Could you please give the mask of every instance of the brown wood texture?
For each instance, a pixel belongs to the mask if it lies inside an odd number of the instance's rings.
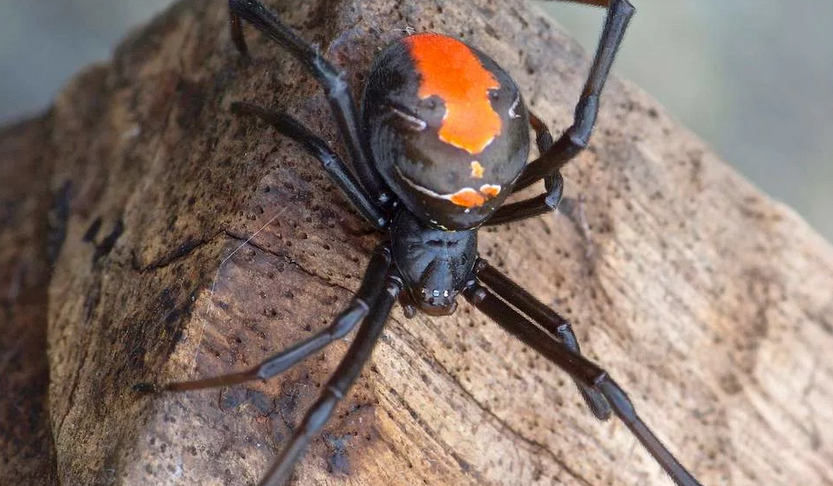
[[[30,178],[2,178],[4,212],[38,220],[44,227],[23,231],[15,219],[2,219],[3,236],[3,275],[20,275],[12,248],[28,247],[39,277],[27,282],[35,336],[48,323],[49,402],[34,400],[32,462],[18,456],[1,467],[69,485],[235,485],[256,483],[316,395],[348,344],[342,341],[275,380],[238,387],[148,398],[137,396],[129,387],[138,381],[194,378],[243,369],[325,325],[348,300],[379,237],[360,221],[314,159],[263,124],[231,115],[228,103],[241,99],[287,110],[340,148],[325,96],[300,66],[251,27],[245,28],[253,60],[242,62],[229,39],[224,3],[186,0],[130,36],[107,63],[89,68],[72,81],[42,120],[0,133],[4,167],[27,161]],[[600,362],[624,386],[649,424],[705,485],[833,485],[833,249],[790,210],[761,194],[633,85],[616,78],[609,81],[591,147],[565,170],[568,197],[584,197],[585,228],[578,209],[481,232],[481,253],[540,298],[571,318],[587,355]],[[619,421],[595,422],[568,378],[462,302],[455,317],[406,319],[397,308],[363,376],[296,469],[297,485],[593,485],[671,484]],[[488,52],[517,79],[531,108],[558,133],[568,126],[589,64],[588,56],[533,7],[522,1],[284,1],[270,2],[284,19],[346,73],[359,98],[362,77],[376,51],[410,27],[456,35]],[[6,281],[3,314],[18,330],[26,327]],[[44,371],[35,364],[33,396],[43,395]],[[7,201],[29,201],[31,212],[13,208]],[[7,450],[15,440],[0,436]]]
[[[49,427],[48,392],[49,366],[46,354],[48,290],[50,269],[59,250],[67,207],[64,191],[50,191],[48,174],[34,176],[49,167],[50,147],[40,142],[49,129],[48,117],[43,120],[33,120],[0,130],[0,485],[26,484],[53,485],[56,479],[52,438]]]

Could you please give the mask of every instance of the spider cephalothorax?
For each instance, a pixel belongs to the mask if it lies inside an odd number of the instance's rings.
[[[416,218],[409,211],[401,211],[392,222],[391,235],[391,248],[393,263],[402,279],[408,292],[403,299],[406,305],[413,305],[429,315],[451,315],[457,307],[456,297],[466,284],[476,260],[477,233],[473,231],[444,231],[430,226]]]
[[[314,434],[321,429],[357,377],[379,338],[392,307],[399,299],[409,315],[418,309],[432,316],[454,313],[458,295],[572,376],[592,413],[602,421],[615,412],[678,485],[695,486],[699,484],[654,435],[636,413],[626,394],[600,367],[582,356],[570,323],[476,255],[478,227],[515,221],[555,210],[564,184],[558,170],[588,144],[598,108],[598,98],[634,8],[625,0],[573,0],[580,3],[608,6],[608,15],[594,63],[577,106],[573,124],[555,141],[543,122],[527,111],[517,86],[510,76],[485,54],[453,38],[431,33],[406,36],[383,50],[373,64],[365,90],[362,124],[343,76],[256,0],[229,0],[232,38],[241,53],[247,53],[240,20],[251,22],[302,62],[323,85],[353,163],[349,168],[326,143],[288,115],[245,103],[233,103],[234,113],[255,115],[271,123],[279,132],[303,144],[321,163],[332,179],[367,221],[387,235],[371,258],[363,280],[348,306],[323,330],[246,371],[201,380],[154,385],[136,385],[139,390],[187,390],[229,385],[275,376],[350,332],[359,322],[363,322],[342,362],[260,485],[283,485]],[[510,204],[502,204],[509,195],[542,179],[546,193]],[[530,126],[535,132],[540,157],[527,164]]]

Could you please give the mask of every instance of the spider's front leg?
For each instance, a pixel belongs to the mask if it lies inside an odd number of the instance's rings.
[[[402,282],[395,276],[389,274],[385,279],[378,279],[384,283],[382,291],[373,304],[369,314],[357,333],[353,342],[335,372],[326,384],[320,397],[309,409],[290,440],[259,484],[259,486],[282,486],[287,482],[297,461],[301,458],[312,437],[326,424],[336,407],[358,377],[381,335],[386,321],[403,287]]]
[[[478,259],[474,269],[478,279],[496,292],[504,299],[529,317],[539,326],[558,339],[563,347],[577,354],[581,354],[577,338],[569,322],[548,306],[544,305],[528,292],[482,259]],[[610,406],[602,394],[586,384],[580,378],[574,380],[585,402],[597,419],[602,420],[607,420],[611,414]]]
[[[364,279],[348,305],[333,321],[329,326],[304,341],[295,344],[270,357],[248,370],[224,375],[189,381],[159,384],[149,383],[140,383],[133,386],[134,390],[146,393],[169,391],[184,391],[229,386],[257,380],[265,380],[276,376],[319,351],[336,340],[342,338],[352,330],[358,322],[365,318],[383,290],[384,283],[391,266],[391,252],[385,247],[380,247],[374,254],[367,268]]]
[[[694,477],[661,442],[639,416],[624,390],[599,366],[568,347],[516,310],[515,306],[533,318],[538,308],[547,307],[530,296],[533,301],[515,299],[499,282],[493,287],[492,276],[477,277],[501,296],[499,297],[475,280],[462,293],[468,301],[496,322],[507,331],[535,350],[551,362],[561,368],[586,387],[600,394],[613,411],[625,424],[678,486],[702,486]],[[505,276],[500,277],[509,281]]]
[[[295,465],[302,456],[312,437],[325,425],[335,408],[355,382],[381,335],[386,321],[403,285],[400,279],[391,273],[391,254],[387,247],[381,246],[371,260],[362,283],[348,306],[336,317],[331,325],[308,339],[292,346],[246,371],[206,379],[157,385],[146,383],[136,384],[133,389],[141,392],[182,391],[227,386],[257,380],[264,380],[279,374],[349,333],[358,322],[363,321],[352,343],[333,375],[324,387],[323,393],[307,412],[291,439],[260,483],[260,486],[282,486],[288,480]]]

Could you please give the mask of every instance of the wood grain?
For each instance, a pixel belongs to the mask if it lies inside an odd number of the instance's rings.
[[[322,90],[284,52],[248,27],[252,61],[242,61],[230,42],[223,3],[185,0],[124,41],[111,62],[86,69],[68,85],[29,144],[50,154],[31,176],[47,178],[50,195],[66,189],[69,211],[48,285],[49,429],[54,440],[54,467],[61,484],[188,485],[255,484],[312,401],[348,344],[341,342],[278,379],[263,384],[151,398],[137,396],[129,387],[138,381],[201,377],[244,368],[325,325],[348,300],[379,237],[361,222],[312,158],[259,122],[230,115],[229,102],[243,100],[286,109],[341,149]],[[565,170],[568,197],[584,197],[585,228],[575,203],[556,214],[481,233],[480,252],[537,296],[571,318],[587,354],[604,365],[627,390],[649,424],[704,484],[833,485],[833,358],[833,249],[788,208],[772,201],[728,167],[638,88],[614,77],[607,86],[591,148]],[[369,367],[297,469],[295,485],[592,485],[671,484],[619,421],[595,422],[568,378],[463,303],[455,317],[406,319],[396,310]],[[459,36],[493,56],[520,83],[530,107],[558,133],[568,126],[589,64],[588,56],[533,7],[519,0],[454,2],[271,1],[285,20],[344,70],[360,98],[361,79],[376,51],[411,27]]]

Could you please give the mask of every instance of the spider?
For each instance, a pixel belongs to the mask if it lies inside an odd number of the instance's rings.
[[[233,113],[258,117],[303,146],[319,161],[337,186],[371,225],[388,236],[373,253],[362,282],[347,306],[326,329],[278,353],[246,371],[193,381],[135,385],[137,390],[149,392],[196,390],[271,378],[316,353],[361,324],[348,351],[280,455],[260,482],[260,486],[283,486],[314,435],[320,431],[361,372],[381,334],[393,306],[398,299],[409,317],[420,311],[435,317],[455,313],[459,295],[572,377],[591,412],[602,421],[616,414],[678,485],[693,486],[699,484],[642,421],[625,393],[602,368],[583,356],[569,322],[477,255],[477,232],[480,227],[514,222],[556,210],[564,190],[560,169],[587,146],[598,111],[599,97],[634,8],[627,0],[573,0],[582,4],[607,6],[606,22],[590,73],[575,110],[574,123],[555,141],[542,121],[527,110],[517,84],[496,62],[479,50],[453,38],[433,33],[410,34],[390,44],[375,58],[367,78],[360,118],[345,79],[320,53],[285,26],[274,13],[255,0],[229,0],[231,38],[242,55],[249,55],[241,26],[244,19],[279,44],[306,67],[323,87],[352,162],[352,171],[326,143],[289,115],[242,102],[232,103]],[[504,205],[507,196],[543,179],[545,194]],[[535,132],[540,158],[527,163],[530,127]]]

